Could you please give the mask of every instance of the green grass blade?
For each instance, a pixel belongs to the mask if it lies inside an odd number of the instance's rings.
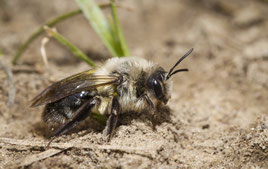
[[[89,58],[79,49],[72,44],[66,39],[61,35],[58,33],[54,31],[50,28],[46,26],[44,26],[44,29],[52,36],[62,44],[68,48],[72,53],[80,59],[84,61],[90,65],[90,66],[95,67],[96,67],[95,63]]]
[[[110,16],[108,16],[108,22],[109,20],[111,31],[110,29],[111,33],[112,36],[113,40],[113,41],[115,45],[114,48],[117,52],[117,56],[119,57],[123,56],[123,50],[122,52],[120,44],[119,39],[116,32],[116,27],[114,23],[113,18]]]
[[[87,18],[91,25],[97,33],[99,35],[110,52],[114,57],[118,56],[118,54],[116,50],[115,49],[116,44],[114,42],[113,38],[111,34],[111,29],[109,24],[106,19],[104,15],[97,4],[96,4],[94,0],[77,0],[77,2],[79,6],[83,12],[86,18]]]
[[[128,56],[130,55],[129,50],[127,46],[127,44],[124,37],[118,17],[116,8],[114,2],[114,0],[110,0],[112,13],[113,19],[113,21],[114,25],[113,23],[114,29],[113,29],[114,31],[113,32],[115,33],[117,38],[116,39],[117,42],[119,47],[120,53],[119,57],[124,56]]]

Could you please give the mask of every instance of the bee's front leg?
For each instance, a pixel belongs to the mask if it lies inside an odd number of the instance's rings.
[[[156,114],[155,116],[156,110],[155,106],[151,100],[148,96],[147,94],[144,94],[140,97],[144,98],[147,103],[149,107],[153,113],[151,116],[151,117],[152,128],[155,132],[156,128],[155,118]]]
[[[110,141],[110,139],[117,124],[118,119],[118,115],[121,113],[121,109],[120,105],[116,96],[112,98],[112,104],[109,117],[106,123],[106,126],[103,133],[104,133],[104,135],[108,136],[107,141]]]

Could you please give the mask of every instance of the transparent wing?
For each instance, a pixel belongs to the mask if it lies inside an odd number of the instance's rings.
[[[60,81],[54,83],[47,88],[34,98],[32,101],[31,107],[39,106],[45,104],[51,103],[59,100],[65,97],[78,93],[82,91],[89,91],[96,88],[96,87],[114,84],[119,82],[120,80],[120,76],[110,75],[95,75],[96,69],[90,69],[92,70],[85,71],[66,78]]]

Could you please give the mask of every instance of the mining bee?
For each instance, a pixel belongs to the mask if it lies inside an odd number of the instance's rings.
[[[113,131],[116,127],[119,115],[125,112],[150,112],[155,113],[159,111],[159,107],[163,106],[169,101],[171,90],[171,86],[170,77],[179,72],[184,71],[188,71],[188,69],[182,69],[174,70],[177,65],[193,51],[191,48],[185,55],[181,57],[173,67],[167,72],[160,66],[142,58],[134,57],[112,58],[106,61],[106,63],[101,67],[82,72],[66,78],[53,84],[43,91],[33,99],[32,107],[43,105],[45,106],[42,116],[44,122],[53,127],[57,126],[51,141],[55,138],[65,133],[92,114],[93,113],[98,113],[107,116],[106,126],[103,132],[107,136],[109,141]]]

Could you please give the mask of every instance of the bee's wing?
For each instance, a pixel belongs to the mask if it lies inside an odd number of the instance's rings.
[[[119,76],[109,75],[96,75],[93,73],[97,70],[95,69],[90,69],[92,70],[85,71],[66,78],[53,84],[43,91],[32,100],[31,108],[37,106],[54,102],[66,97],[82,91],[89,91],[99,86],[103,86],[113,84],[119,82],[120,78]]]

